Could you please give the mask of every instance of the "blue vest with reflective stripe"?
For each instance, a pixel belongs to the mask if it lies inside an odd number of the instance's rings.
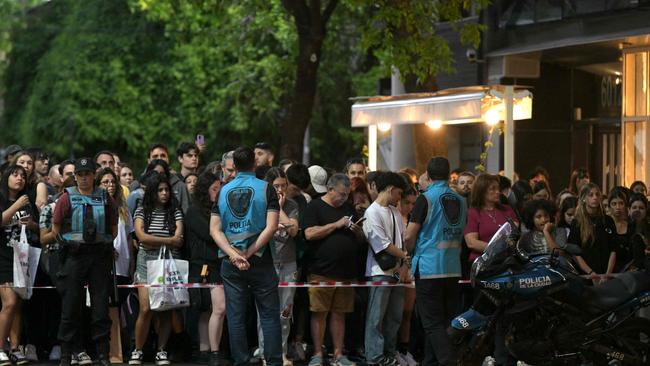
[[[66,242],[85,244],[106,243],[113,243],[113,238],[110,228],[107,224],[106,201],[106,191],[100,188],[96,188],[91,195],[83,195],[78,191],[77,187],[70,187],[65,189],[68,194],[71,206],[70,231],[61,235]],[[91,233],[91,237],[89,241],[84,240],[84,227]],[[92,213],[93,222],[86,222],[86,218],[90,217]]]
[[[232,246],[244,251],[253,244],[266,225],[267,203],[266,191],[268,183],[255,177],[253,172],[239,172],[235,178],[221,189],[218,201],[222,230]],[[256,254],[260,257],[264,250],[265,246]],[[220,256],[226,255],[220,251]]]
[[[414,275],[417,268],[421,279],[434,278],[461,277],[460,253],[464,227],[466,223],[466,206],[465,199],[450,189],[446,181],[434,181],[422,195],[428,200],[428,211],[427,216],[418,234],[412,262],[412,270]]]

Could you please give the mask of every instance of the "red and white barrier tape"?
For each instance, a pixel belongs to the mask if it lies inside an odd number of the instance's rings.
[[[411,288],[415,287],[414,282],[404,283],[396,283],[385,281],[329,281],[307,282],[285,282],[283,281],[278,283],[278,287],[285,288],[335,288],[340,287],[344,288],[367,287],[407,287]],[[223,287],[223,284],[191,283],[185,284],[166,284],[162,285],[140,284],[117,285],[118,288],[208,288]],[[594,274],[590,275],[582,275],[581,277],[587,279],[601,279],[614,278],[620,276],[620,274]],[[32,289],[56,289],[56,286],[33,286]],[[458,284],[471,284],[471,280],[459,280]],[[16,286],[10,285],[0,285],[0,288],[13,288]]]

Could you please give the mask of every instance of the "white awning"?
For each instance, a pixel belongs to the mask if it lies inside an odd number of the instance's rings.
[[[442,124],[454,124],[478,122],[494,120],[505,120],[506,114],[504,96],[504,86],[478,86],[443,90],[433,93],[409,94],[388,97],[382,96],[354,98],[355,102],[352,107],[352,127],[365,127],[373,125],[386,124],[396,125],[405,124],[421,124],[433,121],[438,121]],[[514,120],[530,119],[532,114],[532,92],[520,87],[515,87],[513,114]]]

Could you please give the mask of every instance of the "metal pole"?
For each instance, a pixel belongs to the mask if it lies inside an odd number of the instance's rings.
[[[393,124],[391,128],[391,154],[390,169],[396,171],[404,167],[415,167],[415,147],[413,135],[413,125],[397,125]],[[391,96],[405,94],[405,88],[400,78],[399,70],[393,67],[393,72],[391,76]],[[395,121],[385,121],[392,123]]]
[[[514,87],[511,85],[505,87],[505,111],[506,113],[504,123],[504,175],[510,179],[514,179],[514,147],[515,141],[513,111],[514,103],[513,99],[514,95]]]
[[[368,166],[371,171],[377,171],[378,146],[378,142],[377,125],[370,125],[368,128]]]

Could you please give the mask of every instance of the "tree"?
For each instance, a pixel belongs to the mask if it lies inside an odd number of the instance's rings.
[[[399,53],[400,45],[387,38],[406,21],[430,27],[408,43],[409,51],[425,45],[437,20],[415,12],[432,10],[413,0],[413,7],[395,8],[410,1],[382,1],[369,4],[360,0],[273,2],[260,1],[210,0],[195,1],[157,0],[84,1],[60,0],[46,3],[30,11],[26,28],[15,28],[4,85],[8,86],[1,141],[42,146],[58,157],[94,153],[99,147],[115,150],[125,160],[136,164],[143,161],[149,143],[164,142],[172,146],[183,140],[193,140],[196,133],[205,134],[208,145],[208,160],[236,146],[265,140],[277,146],[282,142],[281,157],[298,156],[301,150],[304,132],[309,121],[313,132],[311,140],[318,163],[340,168],[347,156],[360,154],[363,132],[349,128],[351,96],[374,94],[376,78],[387,76],[391,66],[409,62]],[[451,2],[460,9],[470,3],[455,0]],[[436,50],[429,50],[412,60],[424,59]],[[417,67],[426,70],[426,62],[413,62]],[[396,16],[387,9],[404,12],[404,16]],[[304,18],[306,9],[309,13],[309,23]]]

